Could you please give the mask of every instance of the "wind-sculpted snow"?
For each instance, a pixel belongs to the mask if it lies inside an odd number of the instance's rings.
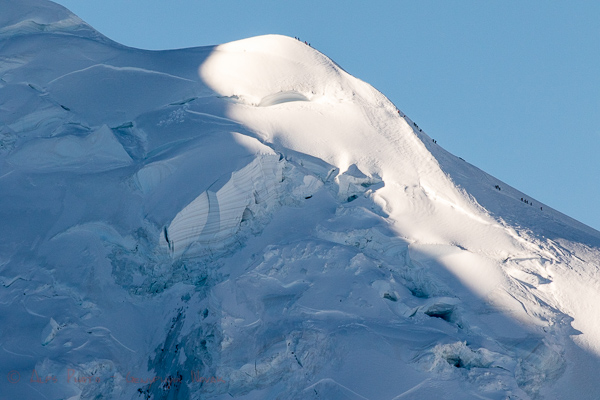
[[[295,91],[288,91],[282,92],[272,94],[264,97],[260,102],[258,106],[264,107],[271,106],[288,102],[301,101],[310,101],[307,97],[302,94]]]
[[[272,154],[256,158],[252,163],[238,171],[234,172],[229,180],[220,188],[211,187],[204,192],[177,214],[169,226],[161,237],[161,245],[166,246],[175,255],[180,255],[185,251],[188,255],[194,252],[192,245],[203,252],[210,251],[212,246],[234,235],[240,228],[242,222],[256,218],[274,206],[277,196],[277,187],[280,183],[282,178],[282,169],[278,155]]]
[[[295,39],[271,34],[212,47],[155,52],[132,49],[111,42],[62,7],[43,0],[0,0],[0,216],[4,229],[0,230],[0,352],[0,391],[6,398],[233,399],[595,399],[600,390],[595,374],[600,366],[600,291],[600,233],[578,223],[446,152],[377,90],[350,75],[322,53]]]
[[[42,2],[35,0],[3,0],[3,11],[0,17],[0,39],[29,34],[33,34],[45,32],[72,32],[78,30],[77,34],[82,34],[81,30],[86,30],[91,33],[95,31],[79,18],[60,6],[49,2]],[[96,37],[101,37],[98,33]]]
[[[56,100],[68,107],[70,111],[76,114],[84,115],[89,124],[95,125],[105,122],[115,126],[124,121],[129,121],[144,112],[183,98],[193,96],[198,90],[194,90],[197,82],[171,75],[141,68],[125,67],[118,68],[110,65],[99,64],[66,74],[53,80],[48,83],[48,89]],[[71,90],[74,86],[78,90]]]
[[[86,173],[93,173],[129,165],[132,161],[128,154],[106,125],[84,137],[72,135],[63,136],[55,138],[41,138],[30,141],[19,151],[12,154],[8,158],[8,162],[18,166],[23,169],[33,169],[41,172],[70,171]]]

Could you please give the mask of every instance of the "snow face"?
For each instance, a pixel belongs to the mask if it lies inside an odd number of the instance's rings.
[[[264,214],[275,206],[277,197],[277,188],[282,179],[282,166],[279,162],[279,155],[271,154],[255,158],[253,162],[240,170],[233,173],[230,179],[218,190],[212,184],[210,189],[204,192],[177,214],[161,237],[160,245],[167,246],[174,256],[188,255],[196,251],[205,252],[214,250],[214,246],[233,236],[240,230],[242,222],[252,220]]]
[[[2,394],[15,398],[86,398],[326,399],[487,399],[594,398],[600,389],[594,374],[600,364],[600,316],[594,305],[599,298],[600,233],[566,217],[446,152],[378,91],[350,75],[320,52],[294,39],[270,34],[213,47],[161,52],[140,51],[112,43],[63,8],[43,0],[4,1],[0,23],[0,216],[6,228],[0,231],[0,314],[5,322],[0,329]]]
[[[32,140],[23,146],[20,150],[13,153],[7,158],[8,162],[21,169],[30,169],[41,172],[69,171],[87,173],[93,173],[126,166],[133,161],[108,127],[105,125],[96,131],[91,133],[84,137],[79,137],[75,135],[67,135],[55,138],[43,138]]]

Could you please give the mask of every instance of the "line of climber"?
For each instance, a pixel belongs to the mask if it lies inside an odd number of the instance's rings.
[[[419,126],[413,121],[414,128],[415,126],[418,130],[419,128],[419,132],[423,132],[422,131],[421,127],[420,129]]]
[[[398,109],[396,109],[396,110],[398,114],[401,118],[405,118],[407,116]],[[418,126],[413,120],[413,124],[418,130],[419,128],[419,132],[422,132],[422,129],[418,127]],[[435,144],[437,141],[433,140]]]
[[[533,206],[533,203],[530,201],[526,199],[522,198],[521,197],[521,201],[525,203],[525,204],[529,204],[529,205]],[[540,207],[540,210],[543,210],[543,207]]]
[[[304,40],[304,44],[309,46],[310,48],[311,46],[311,44],[309,42],[305,41]],[[298,37],[295,37],[295,39],[296,39],[301,42],[303,41]]]

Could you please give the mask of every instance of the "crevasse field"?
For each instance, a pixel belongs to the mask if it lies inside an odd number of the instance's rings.
[[[349,74],[322,53],[292,38],[270,34],[217,46],[165,51],[140,51],[110,41],[62,7],[45,0],[0,0],[0,398],[18,399],[600,399],[600,273],[600,233],[564,215],[445,151],[379,91]]]

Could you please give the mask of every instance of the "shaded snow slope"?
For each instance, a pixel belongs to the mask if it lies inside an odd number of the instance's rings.
[[[541,399],[595,399],[600,387],[593,375],[600,365],[600,316],[594,304],[599,300],[600,233],[566,217],[445,151],[376,89],[351,76],[320,52],[294,39],[272,34],[212,47],[155,52],[132,49],[110,42],[63,8],[43,0],[0,1],[0,107],[0,215],[5,229],[0,230],[0,327],[2,394],[13,398],[294,399]]]

